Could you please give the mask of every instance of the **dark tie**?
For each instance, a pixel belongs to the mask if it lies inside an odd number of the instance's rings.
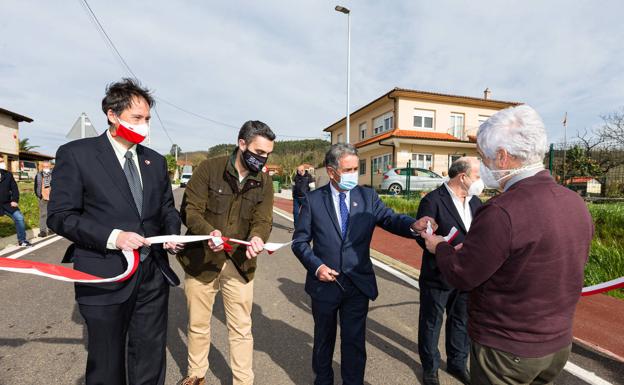
[[[143,190],[141,184],[139,173],[133,160],[133,154],[131,151],[127,151],[125,155],[126,160],[124,166],[124,172],[131,191],[134,202],[140,215],[142,214],[143,196]],[[143,261],[146,259],[150,251],[149,247],[142,247],[140,250],[140,260]]]
[[[339,195],[339,200],[340,200],[339,204],[340,208],[341,223],[342,239],[346,239],[347,230],[348,226],[349,218],[349,212],[346,203],[345,198],[346,200],[346,195],[344,192],[340,192]]]

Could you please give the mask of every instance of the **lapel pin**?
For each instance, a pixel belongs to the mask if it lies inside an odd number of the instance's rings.
[[[358,206],[357,202],[353,202],[353,206],[356,207]]]
[[[219,189],[218,192],[221,193],[222,193],[222,189]]]
[[[148,165],[152,164],[151,163],[149,160],[145,160],[145,164]]]

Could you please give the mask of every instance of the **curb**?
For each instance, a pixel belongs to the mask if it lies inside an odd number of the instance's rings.
[[[12,245],[17,245],[18,242],[16,233],[13,235],[2,238],[0,238],[0,250]],[[35,238],[37,236],[35,235],[39,233],[39,229],[37,226],[36,228],[32,228],[26,231],[26,238],[29,239]]]

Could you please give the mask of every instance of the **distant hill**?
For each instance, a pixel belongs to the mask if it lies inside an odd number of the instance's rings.
[[[317,167],[322,165],[326,151],[329,149],[330,143],[327,141],[319,139],[310,139],[308,140],[298,140],[276,141],[273,152],[269,158],[269,164],[277,164],[283,167],[285,175],[290,176],[299,164],[308,163]],[[234,150],[235,144],[219,144],[208,149],[208,151],[198,151],[179,154],[179,159],[187,159],[192,162],[196,166],[204,160],[229,154]],[[290,177],[286,182],[290,183]]]

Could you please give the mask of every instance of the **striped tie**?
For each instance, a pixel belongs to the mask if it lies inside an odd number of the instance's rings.
[[[140,215],[142,215],[143,197],[143,191],[140,180],[139,173],[133,160],[133,153],[128,150],[124,156],[126,160],[123,168],[131,191],[134,202]],[[140,260],[144,261],[150,253],[150,247],[142,247],[140,250]]]

